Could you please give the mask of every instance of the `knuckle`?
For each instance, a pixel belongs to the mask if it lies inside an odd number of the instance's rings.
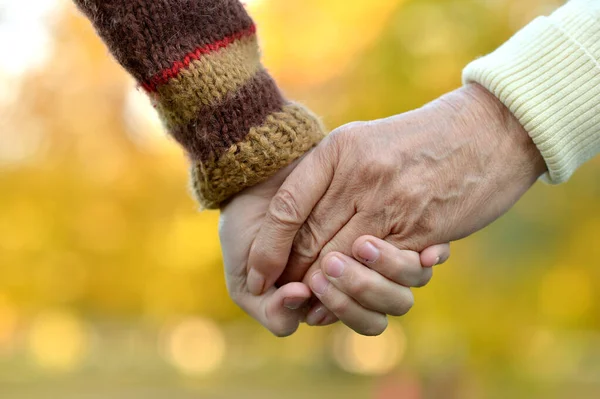
[[[405,295],[404,295],[400,301],[391,308],[388,312],[391,316],[403,316],[407,314],[413,307],[415,302],[414,301],[414,297],[411,291]]]
[[[419,278],[414,277],[420,275],[421,271],[420,258],[417,252],[397,250],[394,254],[389,256],[389,264],[385,267],[383,275],[398,284],[406,286],[414,286],[414,284],[418,282]],[[399,246],[404,245],[404,243],[400,244],[392,244]]]
[[[419,280],[414,286],[416,288],[421,288],[426,286],[431,280],[433,276],[433,274],[432,270],[428,269],[424,269],[422,272],[421,278]]]
[[[262,264],[271,262],[271,256],[273,255],[273,251],[255,241],[251,244],[249,260],[250,259],[256,263],[257,260],[260,260],[260,263],[248,265],[251,266],[256,266],[260,267]]]
[[[311,217],[299,230],[294,240],[292,251],[297,257],[304,261],[311,263],[317,258],[322,247],[322,243],[316,232],[317,230],[312,227]]]
[[[351,136],[357,131],[361,129],[365,123],[359,121],[355,121],[343,125],[333,130],[328,137],[329,137],[333,140],[342,140]]]
[[[346,146],[350,142],[356,138],[365,125],[365,122],[351,122],[340,127],[336,129],[329,134],[327,139],[332,145],[337,146]]]
[[[386,330],[388,326],[388,322],[387,317],[383,316],[376,321],[377,322],[370,323],[366,325],[357,332],[363,335],[368,336],[378,336],[382,334]]]
[[[395,220],[402,218],[402,212],[391,206],[383,205],[378,207],[378,209],[361,209],[361,212],[364,219],[369,221],[369,227],[375,236],[387,236],[390,232]]]
[[[301,220],[301,214],[299,210],[300,209],[294,195],[291,191],[284,189],[280,189],[272,199],[269,208],[269,214],[272,219],[280,224],[291,226],[297,226]]]
[[[396,263],[401,269],[405,269],[408,266],[412,265],[416,267],[421,268],[420,254],[416,252],[412,251],[405,251],[398,249],[396,253],[394,258]],[[401,244],[398,244],[398,247],[401,247]]]
[[[279,338],[283,338],[287,337],[291,335],[295,332],[297,328],[292,328],[289,326],[279,325],[274,326],[268,327],[268,329],[274,336]]]
[[[366,276],[357,276],[357,274],[350,271],[347,271],[345,280],[341,283],[346,286],[347,293],[352,297],[356,299],[361,298],[364,294],[372,291],[373,284],[372,280]]]
[[[389,156],[381,155],[375,159],[371,159],[367,162],[363,161],[361,165],[361,171],[364,175],[365,180],[368,179],[379,182],[388,186],[390,186],[395,182],[398,171],[398,165],[396,160]],[[397,208],[397,203],[394,204]]]
[[[334,314],[340,318],[344,318],[345,314],[346,316],[350,310],[350,300],[346,298],[344,298],[333,301],[330,306],[327,306]]]
[[[299,327],[299,323],[297,322],[295,323],[291,320],[285,317],[282,317],[276,313],[272,308],[266,308],[264,316],[264,325],[274,336],[282,338],[292,335]]]
[[[297,254],[292,251],[289,258],[286,266],[277,282],[278,286],[280,287],[287,284],[287,283],[303,281],[304,280],[308,285],[308,279],[311,275],[309,271],[313,265],[313,260],[305,258]]]
[[[423,268],[420,266],[413,268],[408,268],[404,266],[393,272],[390,279],[398,284],[402,285],[406,287],[415,288],[421,288],[427,285],[431,281],[433,274],[432,270],[428,268]]]

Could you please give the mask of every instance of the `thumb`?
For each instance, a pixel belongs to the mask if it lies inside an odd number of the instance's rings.
[[[260,230],[253,243],[248,260],[249,270],[247,280],[247,287],[252,294],[259,295],[274,284],[285,269],[296,234],[308,218],[314,207],[325,193],[333,178],[334,170],[333,157],[328,155],[331,151],[326,150],[322,145],[308,155],[288,177],[272,200]]]
[[[266,291],[263,295],[255,296],[245,291],[240,293],[233,297],[235,302],[249,315],[260,323],[272,333],[279,337],[285,337],[294,333],[298,328],[300,323],[305,319],[306,313],[305,306],[312,296],[312,293],[306,285],[297,282],[288,284],[278,289],[273,287]]]

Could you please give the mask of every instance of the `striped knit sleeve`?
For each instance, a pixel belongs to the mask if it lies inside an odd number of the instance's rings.
[[[549,171],[545,179],[552,183],[560,183],[568,180],[578,167],[600,153],[600,0],[572,0],[549,17],[538,18],[493,53],[471,63],[464,71],[464,83],[475,82],[481,84],[491,92],[511,110],[531,136],[545,160]]]
[[[117,60],[137,80],[153,101],[169,132],[188,154],[192,164],[191,172],[192,190],[203,208],[218,208],[223,201],[246,188],[262,182],[298,158],[324,138],[324,130],[318,118],[302,106],[286,100],[267,71],[261,64],[255,25],[240,2],[236,0],[73,0],[90,20]]]

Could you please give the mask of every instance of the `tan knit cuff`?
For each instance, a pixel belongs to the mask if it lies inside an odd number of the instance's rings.
[[[319,119],[307,109],[297,103],[287,103],[280,112],[274,112],[268,116],[262,125],[251,128],[249,133],[244,140],[231,146],[225,153],[203,162],[195,161],[191,168],[191,188],[194,195],[202,207],[206,209],[216,209],[223,201],[245,189],[266,180],[280,170],[299,158],[323,139],[325,135],[325,130]]]

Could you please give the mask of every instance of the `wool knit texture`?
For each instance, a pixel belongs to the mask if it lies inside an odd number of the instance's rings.
[[[476,82],[484,86],[510,109],[530,135],[546,162],[549,171],[544,178],[548,182],[557,184],[566,181],[584,163],[600,153],[600,0],[571,0],[549,17],[540,17],[527,26],[496,51],[470,64],[464,71],[464,83]]]
[[[326,134],[318,118],[303,106],[286,100],[265,68],[261,64],[255,25],[242,4],[236,0],[73,0],[90,20],[117,60],[140,84],[150,97],[171,135],[184,147],[191,160],[191,184],[193,192],[203,208],[218,208],[222,202],[246,188],[262,182],[315,146]]]

